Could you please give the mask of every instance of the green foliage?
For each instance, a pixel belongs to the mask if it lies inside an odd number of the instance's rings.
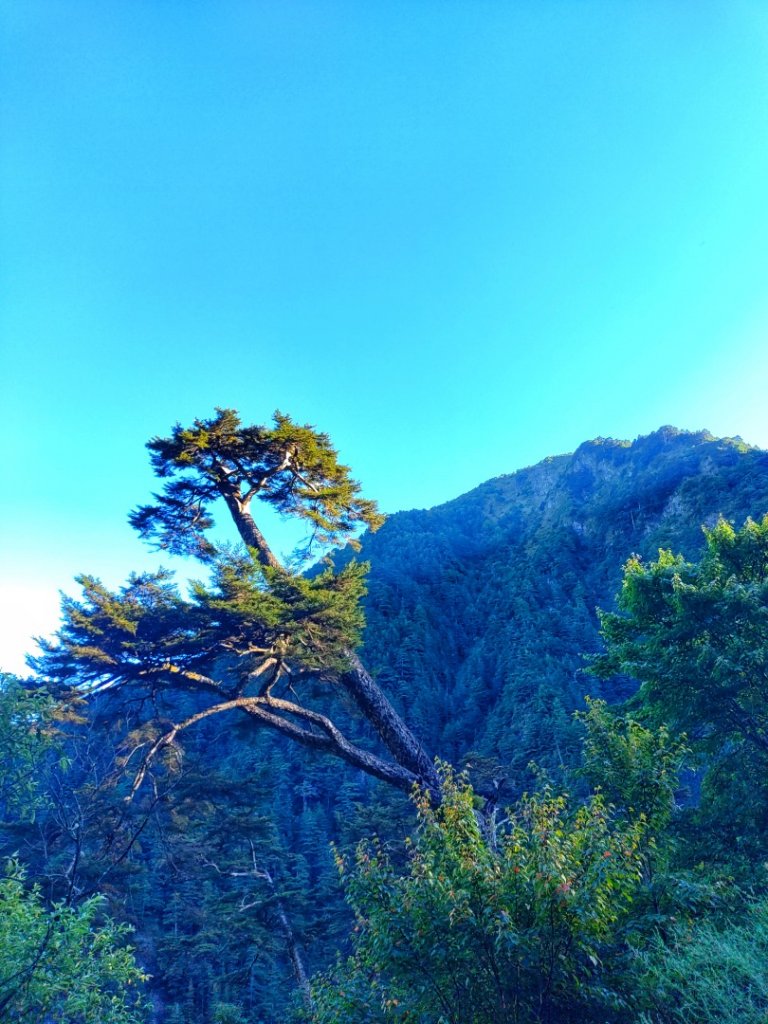
[[[345,652],[358,646],[364,622],[361,600],[365,594],[365,579],[369,566],[365,563],[350,562],[337,573],[329,567],[310,578],[263,566],[249,558],[229,553],[215,563],[211,586],[195,585],[193,593],[197,606],[204,615],[207,645],[241,656],[241,673],[251,670],[247,656],[254,645],[269,649],[279,644],[282,657],[291,659],[306,668],[318,670],[341,668]]]
[[[57,867],[57,840],[78,833],[83,821],[71,818],[68,802],[73,800],[67,777],[73,761],[65,730],[73,721],[43,689],[34,690],[12,677],[4,676],[0,688],[0,817],[3,827],[0,839],[6,848],[18,840],[39,876],[59,877],[67,889],[67,898],[49,905],[44,902],[40,885],[26,885],[26,871],[15,858],[7,860],[5,876],[0,881],[0,1020],[56,1020],[57,1024],[101,1024],[105,1020],[119,1024],[138,1024],[146,1019],[143,985],[145,979],[124,940],[127,929],[102,916],[104,899],[98,895],[74,905],[74,869],[80,857],[82,838],[79,834],[66,854],[67,869]],[[35,840],[41,837],[47,860],[35,855]]]
[[[712,530],[705,530],[706,550],[697,563],[663,550],[656,561],[647,564],[634,557],[626,565],[618,612],[601,615],[606,654],[594,660],[594,669],[605,678],[618,671],[634,677],[642,683],[635,704],[651,721],[667,723],[673,731],[685,730],[706,771],[696,822],[708,832],[706,855],[728,862],[746,880],[754,873],[750,865],[766,852],[765,829],[768,822],[768,791],[763,781],[768,773],[768,516],[759,523],[748,520],[738,532],[722,518]],[[692,835],[692,849],[697,845],[696,835]]]
[[[681,823],[687,819],[678,804],[681,771],[685,769],[691,753],[684,739],[674,739],[665,725],[650,729],[632,717],[609,708],[605,702],[587,699],[587,711],[575,715],[584,727],[583,764],[578,773],[599,790],[619,817],[629,821],[642,818],[647,826],[640,849],[643,871],[642,884],[637,893],[633,909],[632,931],[636,941],[656,931],[669,935],[677,920],[692,920],[725,908],[728,901],[740,902],[731,879],[711,878],[701,868],[689,869],[681,861]]]
[[[687,730],[698,746],[717,752],[731,742],[744,743],[768,754],[768,704],[765,699],[768,665],[768,515],[758,524],[749,519],[739,532],[722,519],[713,530],[705,530],[707,549],[697,564],[663,550],[656,561],[647,565],[635,557],[627,563],[619,603],[619,613],[603,614],[600,619],[608,653],[594,662],[602,676],[619,670],[641,680],[643,701],[675,730]]]
[[[612,712],[604,701],[587,699],[587,710],[575,716],[585,727],[582,773],[593,788],[599,788],[609,803],[629,818],[643,816],[652,834],[657,835],[668,826],[673,813],[680,774],[689,752],[685,739],[673,739],[667,727],[663,725],[653,731],[631,717]]]
[[[55,642],[42,641],[43,656],[33,660],[37,670],[58,683],[87,682],[96,685],[109,681],[154,683],[163,673],[177,672],[176,685],[181,685],[181,673],[213,673],[226,656],[229,675],[245,681],[269,655],[278,654],[308,669],[334,669],[342,662],[343,652],[357,644],[364,620],[359,600],[365,592],[364,577],[368,566],[352,562],[335,574],[329,569],[310,579],[265,567],[247,557],[232,553],[215,561],[210,585],[194,584],[190,600],[180,596],[167,571],[131,576],[127,584],[113,593],[96,578],[84,575],[78,578],[84,594],[81,600],[65,597],[62,603],[63,624]]]
[[[482,1024],[493,1022],[584,1022],[622,1019],[623,1000],[614,984],[619,966],[625,967],[620,935],[641,878],[641,849],[646,827],[644,821],[617,823],[599,795],[572,811],[566,798],[547,792],[523,799],[509,820],[489,833],[477,817],[471,788],[448,773],[444,776],[444,803],[436,810],[423,797],[417,800],[420,828],[409,853],[405,873],[398,871],[382,847],[369,843],[359,847],[353,870],[341,861],[347,892],[357,917],[352,958],[315,984],[316,1024],[344,1021],[407,1021]]]
[[[125,929],[108,920],[99,921],[101,900],[96,896],[76,908],[59,903],[46,910],[38,888],[25,889],[23,871],[17,863],[10,861],[6,876],[0,884],[0,1020],[53,1020],[60,1024],[139,1024],[148,1018],[141,984],[147,979],[136,965],[130,948],[124,945]]]
[[[45,691],[24,686],[21,681],[8,674],[1,674],[0,679],[0,762],[2,769],[0,776],[0,820],[17,818],[31,821],[45,796],[40,792],[39,779],[41,768],[51,752],[53,741],[53,720],[55,709],[53,701]]]
[[[768,905],[760,903],[749,908],[742,924],[719,927],[709,921],[678,927],[666,943],[658,938],[643,959],[644,975],[643,979],[644,999],[651,1007],[642,1015],[641,1024],[764,1024],[768,1016]]]
[[[213,1024],[248,1024],[247,1018],[245,1017],[241,1008],[235,1004],[224,1002],[219,1002],[213,1007],[212,1020]]]
[[[348,467],[340,463],[328,436],[307,425],[299,425],[286,415],[276,411],[273,426],[243,426],[235,409],[218,409],[214,418],[195,421],[189,429],[177,424],[169,438],[155,438],[148,443],[155,474],[168,481],[153,505],[142,506],[131,514],[131,522],[144,538],[155,542],[159,548],[178,554],[191,554],[204,560],[216,552],[206,533],[214,526],[210,507],[218,497],[245,508],[253,495],[272,506],[278,513],[305,520],[312,531],[312,540],[322,546],[352,538],[361,523],[375,530],[383,520],[372,501],[359,497],[360,487],[350,476]]]

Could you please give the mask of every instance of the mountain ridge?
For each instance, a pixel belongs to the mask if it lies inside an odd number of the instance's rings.
[[[529,759],[560,743],[553,760],[567,761],[576,742],[569,718],[588,692],[612,699],[626,696],[626,682],[607,686],[587,678],[582,655],[599,649],[597,607],[610,608],[621,581],[622,566],[633,553],[649,559],[668,546],[693,558],[703,546],[702,525],[712,526],[720,515],[737,523],[768,513],[768,452],[735,438],[718,438],[707,431],[688,431],[668,426],[630,441],[600,437],[582,443],[570,454],[551,456],[530,467],[496,477],[435,508],[394,513],[377,534],[363,536],[360,557],[371,562],[363,655],[433,751],[459,761],[471,750],[513,764],[512,776],[523,785]]]

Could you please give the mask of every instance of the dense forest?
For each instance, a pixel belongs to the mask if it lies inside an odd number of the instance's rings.
[[[768,453],[740,441],[666,427],[632,443],[603,438],[482,486],[438,508],[382,516],[339,460],[328,436],[278,413],[269,426],[247,426],[229,409],[147,445],[162,489],[130,514],[131,525],[155,548],[198,560],[202,580],[183,593],[167,571],[133,576],[115,593],[94,576],[80,577],[81,598],[64,598],[60,634],[42,645],[28,678],[3,677],[0,692],[0,852],[6,869],[0,890],[0,1020],[84,1024],[329,1024],[348,1021],[412,1024],[764,1022],[768,1013],[768,788]],[[261,506],[305,522],[308,540],[288,566],[279,563],[262,529]],[[240,544],[218,542],[214,516],[233,522]]]

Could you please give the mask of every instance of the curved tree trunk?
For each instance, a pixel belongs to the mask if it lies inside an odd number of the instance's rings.
[[[340,683],[381,739],[400,767],[413,776],[415,781],[424,786],[435,796],[440,790],[439,778],[433,762],[415,736],[368,672],[355,652],[348,650],[345,655],[349,668],[340,675]],[[262,565],[278,569],[283,567],[270,548],[249,511],[248,504],[240,495],[224,490],[223,495],[239,533],[246,545],[255,551]],[[363,769],[383,779],[382,772],[360,765]],[[396,784],[403,788],[403,778]]]
[[[415,736],[364,667],[356,653],[349,650],[346,654],[350,668],[340,676],[340,683],[375,729],[384,744],[397,761],[431,791],[438,792],[440,788],[439,778],[433,762]]]

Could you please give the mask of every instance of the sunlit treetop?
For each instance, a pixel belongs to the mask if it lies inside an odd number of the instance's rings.
[[[617,613],[601,613],[600,618],[606,653],[591,660],[595,673],[605,678],[621,672],[640,681],[643,706],[674,729],[686,731],[697,747],[722,752],[744,742],[764,759],[768,751],[768,713],[765,696],[768,685],[768,515],[758,522],[748,519],[739,531],[722,518],[712,529],[705,529],[706,551],[695,564],[669,551],[660,551],[656,562],[645,563],[635,556],[626,564]]]
[[[154,495],[155,503],[138,507],[129,518],[142,537],[170,553],[189,555],[208,561],[216,552],[207,534],[214,524],[210,506],[221,497],[225,502],[243,541],[264,565],[279,566],[253,517],[250,509],[255,498],[268,503],[277,513],[306,520],[310,530],[306,550],[342,542],[356,543],[355,534],[364,526],[376,530],[384,520],[373,501],[360,497],[360,485],[350,477],[349,467],[340,463],[328,436],[309,425],[298,425],[288,416],[276,411],[273,426],[243,426],[235,409],[217,409],[213,419],[196,419],[191,427],[175,426],[170,437],[150,439],[147,446],[156,475],[166,481],[162,492]]]

